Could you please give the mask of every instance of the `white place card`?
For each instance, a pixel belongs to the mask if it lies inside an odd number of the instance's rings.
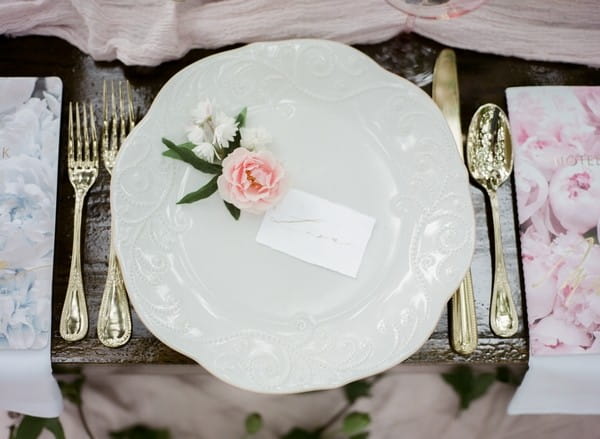
[[[276,206],[266,212],[256,238],[257,242],[307,262],[327,268],[351,277],[356,277],[375,223],[375,219],[349,208],[293,188]]]

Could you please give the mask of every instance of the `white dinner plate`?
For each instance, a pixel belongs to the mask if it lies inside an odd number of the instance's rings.
[[[254,44],[205,58],[180,71],[163,87],[148,112],[126,140],[113,173],[111,189],[114,240],[131,302],[148,329],[165,344],[197,361],[214,375],[236,386],[258,392],[287,393],[336,387],[382,371],[406,359],[429,338],[447,301],[470,265],[474,243],[474,219],[466,170],[457,153],[450,130],[432,100],[413,84],[383,69],[365,55],[349,46],[322,40],[295,40]],[[274,140],[270,149],[284,165],[292,186],[376,218],[376,223],[356,280],[299,260],[255,242],[261,217],[242,212],[239,222],[231,217],[218,194],[191,205],[175,205],[176,201],[211,178],[178,161],[163,156],[162,136],[182,144],[192,109],[200,99],[211,98],[229,115],[248,107],[247,126],[267,128]]]

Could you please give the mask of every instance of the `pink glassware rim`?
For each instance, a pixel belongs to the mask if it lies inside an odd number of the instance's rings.
[[[406,0],[385,0],[392,6],[400,10],[408,15],[416,18],[437,19],[451,19],[467,14],[480,6],[487,0],[450,0],[443,4],[432,4],[428,5],[407,3]]]

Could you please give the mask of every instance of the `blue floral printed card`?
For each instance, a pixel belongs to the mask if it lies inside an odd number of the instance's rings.
[[[62,83],[57,77],[28,78],[0,78],[0,349],[42,349],[49,343],[51,324],[52,269],[54,244]]]

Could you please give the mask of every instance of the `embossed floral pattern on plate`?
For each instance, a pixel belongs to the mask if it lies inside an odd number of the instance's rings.
[[[433,330],[445,304],[470,264],[474,242],[474,222],[466,171],[457,154],[450,131],[435,104],[418,87],[386,71],[355,49],[341,44],[317,40],[296,40],[270,43],[258,43],[203,59],[174,76],[159,93],[146,117],[129,136],[114,171],[111,191],[115,240],[132,303],[145,324],[162,342],[194,359],[215,375],[238,387],[261,392],[286,393],[335,387],[386,369],[404,360],[421,346]],[[377,222],[357,279],[352,279],[303,262],[255,243],[260,217],[245,215],[236,224],[216,198],[186,206],[175,206],[178,197],[204,182],[207,177],[190,172],[182,163],[162,158],[161,136],[180,142],[190,108],[203,96],[214,98],[231,114],[247,105],[252,124],[266,127],[273,136],[273,153],[283,162],[293,186],[375,217]]]

